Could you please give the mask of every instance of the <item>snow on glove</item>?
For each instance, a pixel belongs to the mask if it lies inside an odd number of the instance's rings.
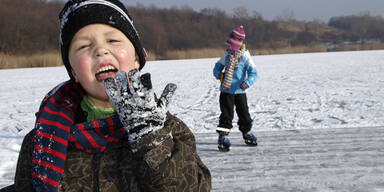
[[[139,140],[143,136],[162,128],[166,119],[167,107],[171,98],[173,95],[177,87],[175,84],[171,83],[166,86],[161,96],[157,102],[155,101],[155,97],[151,82],[149,73],[143,74],[141,77],[139,72],[137,69],[128,72],[129,82],[128,81],[126,73],[122,71],[116,72],[116,81],[112,78],[108,78],[104,80],[104,87],[110,101],[119,115],[120,120],[128,133],[128,141],[132,144]]]

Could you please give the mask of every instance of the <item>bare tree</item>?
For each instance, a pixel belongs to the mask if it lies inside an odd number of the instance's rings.
[[[281,21],[285,22],[292,23],[296,21],[294,12],[290,9],[287,8],[283,10],[281,14],[282,15],[277,16],[276,19],[277,21]]]
[[[244,19],[250,18],[248,11],[248,9],[244,6],[240,7],[238,7],[233,9],[233,13],[235,18],[239,18]]]

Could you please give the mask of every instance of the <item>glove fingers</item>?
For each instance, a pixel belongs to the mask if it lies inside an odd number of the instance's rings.
[[[123,93],[127,93],[128,89],[128,81],[126,72],[122,71],[118,71],[116,74],[116,81],[120,89],[120,91],[123,95]]]
[[[174,94],[175,90],[177,89],[177,85],[172,83],[168,83],[170,84],[167,84],[163,91],[163,92],[158,102],[158,106],[162,108],[166,108],[168,105],[170,101],[170,100]]]
[[[138,89],[139,89],[141,84],[140,79],[140,74],[138,70],[136,69],[132,70],[128,72],[129,83],[128,88],[129,86],[129,91],[133,94],[134,92],[135,94]]]
[[[119,102],[120,102],[121,98],[120,92],[119,92],[116,84],[114,79],[112,78],[108,78],[104,80],[104,86],[107,96],[108,94],[109,99],[113,105],[114,105]]]
[[[149,90],[150,89],[152,89],[151,77],[150,73],[146,73],[142,75],[140,76],[142,77],[140,77],[142,85]]]

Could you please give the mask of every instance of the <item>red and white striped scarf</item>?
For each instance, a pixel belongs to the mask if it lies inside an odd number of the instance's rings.
[[[36,121],[34,129],[32,161],[32,182],[33,186],[36,191],[59,191],[59,185],[64,169],[68,146],[69,145],[88,153],[96,153],[103,152],[109,144],[118,142],[126,133],[122,125],[119,120],[117,115],[112,116],[107,118],[83,123],[76,124],[75,119],[84,91],[80,85],[72,81],[68,81],[59,85],[48,93],[43,100],[40,106],[39,110],[36,114]]]

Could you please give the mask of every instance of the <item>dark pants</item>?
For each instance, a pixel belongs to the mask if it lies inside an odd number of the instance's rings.
[[[252,124],[252,120],[249,113],[246,94],[230,94],[221,92],[220,97],[220,106],[221,114],[219,119],[219,123],[218,127],[221,127],[230,129],[234,126],[232,126],[232,121],[234,117],[234,106],[236,106],[236,112],[239,118],[238,123],[239,129],[242,133],[246,133],[251,130]]]

